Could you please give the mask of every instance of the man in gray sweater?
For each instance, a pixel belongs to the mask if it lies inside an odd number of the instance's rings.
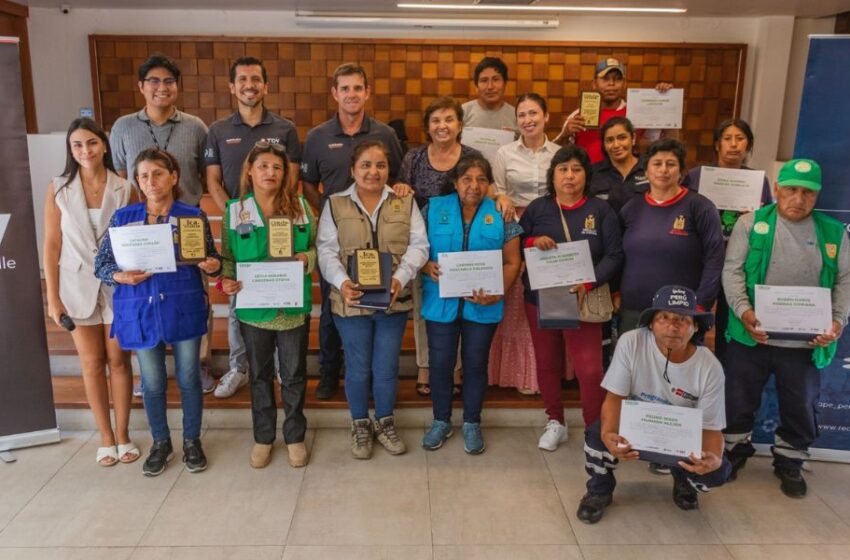
[[[789,497],[802,498],[808,489],[800,471],[809,449],[817,435],[815,408],[820,389],[820,369],[831,363],[850,309],[850,249],[844,225],[814,209],[821,186],[821,169],[814,160],[799,159],[787,162],[780,171],[774,190],[775,203],[741,217],[735,226],[729,241],[722,280],[730,310],[727,338],[729,345],[724,359],[727,427],[724,431],[726,453],[733,467],[732,480],[754,451],[750,437],[764,386],[771,374],[776,376],[780,421],[772,448],[774,472],[781,481],[781,490]],[[831,290],[832,327],[808,340],[793,340],[779,333],[767,334],[754,311],[755,285],[823,287]]]

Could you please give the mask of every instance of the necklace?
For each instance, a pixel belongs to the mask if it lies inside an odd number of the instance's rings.
[[[153,217],[155,218],[155,223],[160,224],[167,223],[169,216],[169,211],[164,214],[159,214],[154,212],[150,212],[146,207],[146,213],[148,218]]]

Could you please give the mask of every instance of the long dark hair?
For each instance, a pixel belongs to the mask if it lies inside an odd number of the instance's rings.
[[[66,139],[66,162],[64,170],[61,175],[66,180],[59,188],[64,188],[75,179],[79,171],[80,165],[73,156],[70,141],[70,137],[72,133],[78,130],[86,130],[96,135],[104,144],[105,150],[103,160],[103,164],[106,169],[115,173],[115,170],[110,150],[110,144],[105,132],[98,126],[96,122],[89,118],[83,117],[72,121],[67,132]]]
[[[717,146],[726,130],[730,127],[736,127],[743,133],[747,140],[747,153],[751,154],[754,147],[754,135],[750,126],[746,121],[736,118],[731,118],[721,122],[714,131],[713,136],[713,146],[715,153],[719,155],[719,151]]]
[[[297,190],[297,182],[294,186],[290,184],[290,172],[289,167],[290,161],[282,145],[270,143],[266,141],[258,141],[249,152],[243,165],[240,184],[240,205],[247,195],[254,192],[254,187],[250,172],[251,167],[262,154],[270,154],[281,159],[284,171],[280,188],[275,194],[273,201],[275,212],[288,217],[300,218],[304,216],[304,210],[299,200]]]
[[[623,126],[629,135],[634,139],[635,135],[635,130],[633,125],[629,119],[625,117],[616,116],[609,119],[602,125],[600,132],[600,136],[602,140],[602,151],[606,158],[610,159],[604,141],[606,133],[615,126]],[[632,152],[635,156],[635,149],[637,145],[637,142],[633,141]]]

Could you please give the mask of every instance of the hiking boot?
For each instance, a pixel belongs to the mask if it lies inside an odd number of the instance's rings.
[[[196,473],[206,470],[207,466],[207,460],[202,448],[200,439],[186,439],[183,444],[183,460],[186,470],[191,473]]]
[[[464,422],[463,427],[464,449],[466,453],[476,455],[484,452],[485,448],[485,444],[481,434],[480,423],[476,423]]]
[[[265,468],[270,463],[273,446],[273,444],[269,444],[255,443],[251,452],[249,462],[251,467],[257,469]]]
[[[171,440],[154,441],[148,456],[143,465],[143,475],[150,477],[157,476],[162,473],[173,456],[173,448]]]
[[[604,508],[611,504],[613,499],[612,494],[593,494],[588,492],[582,498],[576,514],[578,519],[583,522],[589,524],[596,524],[602,517],[604,512]]]
[[[370,459],[372,453],[373,441],[373,436],[371,422],[368,418],[353,420],[351,428],[351,452],[355,459]]]
[[[382,446],[392,455],[399,455],[406,452],[406,446],[399,436],[395,428],[393,415],[374,420],[374,429],[375,437]]]
[[[298,468],[306,466],[308,462],[308,454],[306,446],[303,442],[298,442],[300,443],[287,444],[288,460],[291,467]]]
[[[686,474],[677,468],[672,471],[674,481],[673,490],[673,500],[676,506],[683,510],[689,510],[698,509],[699,505],[697,491],[688,480]]]
[[[774,467],[774,474],[781,480],[781,484],[780,488],[785,495],[791,498],[803,498],[807,492],[807,485],[801,473],[800,469],[785,467],[784,468]]]
[[[453,431],[451,423],[435,419],[427,433],[423,436],[421,444],[427,450],[436,450],[440,448],[447,439],[453,435]]]

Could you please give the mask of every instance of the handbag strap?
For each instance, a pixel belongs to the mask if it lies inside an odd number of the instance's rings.
[[[556,198],[554,200],[556,205],[561,222],[563,227],[567,243],[572,241],[568,226],[563,214],[563,211],[561,207]]]

